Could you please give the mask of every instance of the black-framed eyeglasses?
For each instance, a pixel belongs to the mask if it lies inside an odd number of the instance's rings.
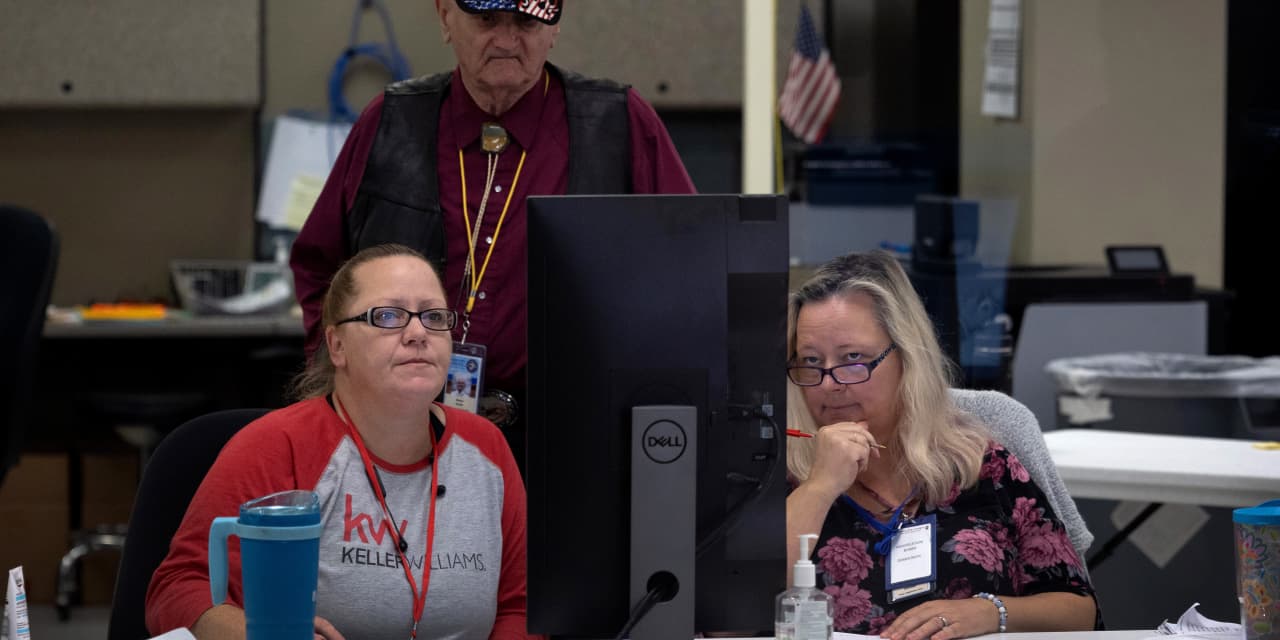
[[[827,368],[811,366],[787,366],[787,375],[792,382],[798,386],[817,386],[821,385],[825,376],[830,375],[835,382],[841,384],[859,384],[868,381],[874,369],[897,347],[896,343],[892,343],[877,357],[867,362],[850,363]]]
[[[449,331],[455,326],[457,318],[456,312],[451,310],[442,308],[430,309],[414,312],[403,308],[391,306],[373,307],[361,314],[336,322],[342,324],[352,322],[365,322],[372,326],[385,329],[398,329],[406,327],[412,318],[416,316],[425,328],[435,331]]]

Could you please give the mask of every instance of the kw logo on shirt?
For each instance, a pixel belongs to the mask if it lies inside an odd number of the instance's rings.
[[[399,569],[403,562],[394,547],[396,539],[390,522],[380,516],[376,522],[371,514],[353,512],[352,495],[347,493],[345,500],[343,542],[353,543],[353,532],[361,544],[372,545],[376,548],[344,545],[341,550],[341,563],[348,564],[385,567]],[[430,570],[456,570],[486,572],[483,553],[434,553]],[[412,567],[420,570],[424,560],[423,556],[407,555],[407,560]],[[407,519],[399,523],[399,535],[403,537],[408,525]]]
[[[352,497],[349,492],[345,498],[343,542],[351,542],[353,529],[362,543],[369,544],[372,538],[374,544],[380,546],[384,544],[384,538],[397,539],[392,533],[391,523],[380,516],[376,527],[372,515],[363,513],[353,514]],[[402,520],[399,529],[399,535],[403,536],[408,524],[406,520]]]

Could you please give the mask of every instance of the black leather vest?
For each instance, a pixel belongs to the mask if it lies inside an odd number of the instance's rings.
[[[440,109],[452,75],[448,72],[396,83],[386,89],[380,123],[353,206],[346,217],[346,248],[349,256],[366,247],[391,242],[407,245],[423,253],[444,274],[446,245],[437,174],[437,140]],[[591,79],[547,65],[563,79],[569,133],[568,194],[600,194],[631,193],[630,137],[626,88],[611,81]]]

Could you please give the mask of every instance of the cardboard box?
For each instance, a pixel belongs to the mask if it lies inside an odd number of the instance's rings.
[[[83,456],[83,469],[84,477],[82,523],[85,528],[100,526],[112,527],[127,524],[131,511],[139,477],[137,455],[130,453],[88,454]],[[119,551],[100,551],[86,556],[81,560],[81,602],[86,605],[109,605],[112,600],[116,575],[121,555]]]
[[[67,496],[67,456],[59,454],[25,454],[13,469],[9,471],[0,487],[0,567],[5,571],[19,565],[23,566],[29,600],[35,604],[50,604],[54,601],[58,563],[68,547],[69,510]]]
[[[0,567],[5,570],[20,565],[24,567],[29,600],[34,604],[52,604],[55,600],[59,562],[70,547],[68,483],[68,456],[64,454],[40,454],[26,453],[0,486]],[[83,486],[82,524],[86,527],[124,525],[129,519],[138,479],[137,456],[130,453],[90,454],[82,456]],[[107,605],[111,603],[120,555],[119,551],[99,551],[85,556],[80,563],[80,604]]]

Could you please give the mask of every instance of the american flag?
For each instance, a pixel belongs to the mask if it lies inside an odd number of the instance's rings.
[[[841,83],[829,54],[814,26],[812,18],[806,6],[802,5],[800,9],[799,24],[785,83],[779,102],[780,115],[782,120],[797,137],[810,144],[820,141],[825,135],[833,117],[841,89]]]
[[[561,0],[520,0],[518,11],[529,14],[541,20],[548,21],[555,21],[560,11]]]

